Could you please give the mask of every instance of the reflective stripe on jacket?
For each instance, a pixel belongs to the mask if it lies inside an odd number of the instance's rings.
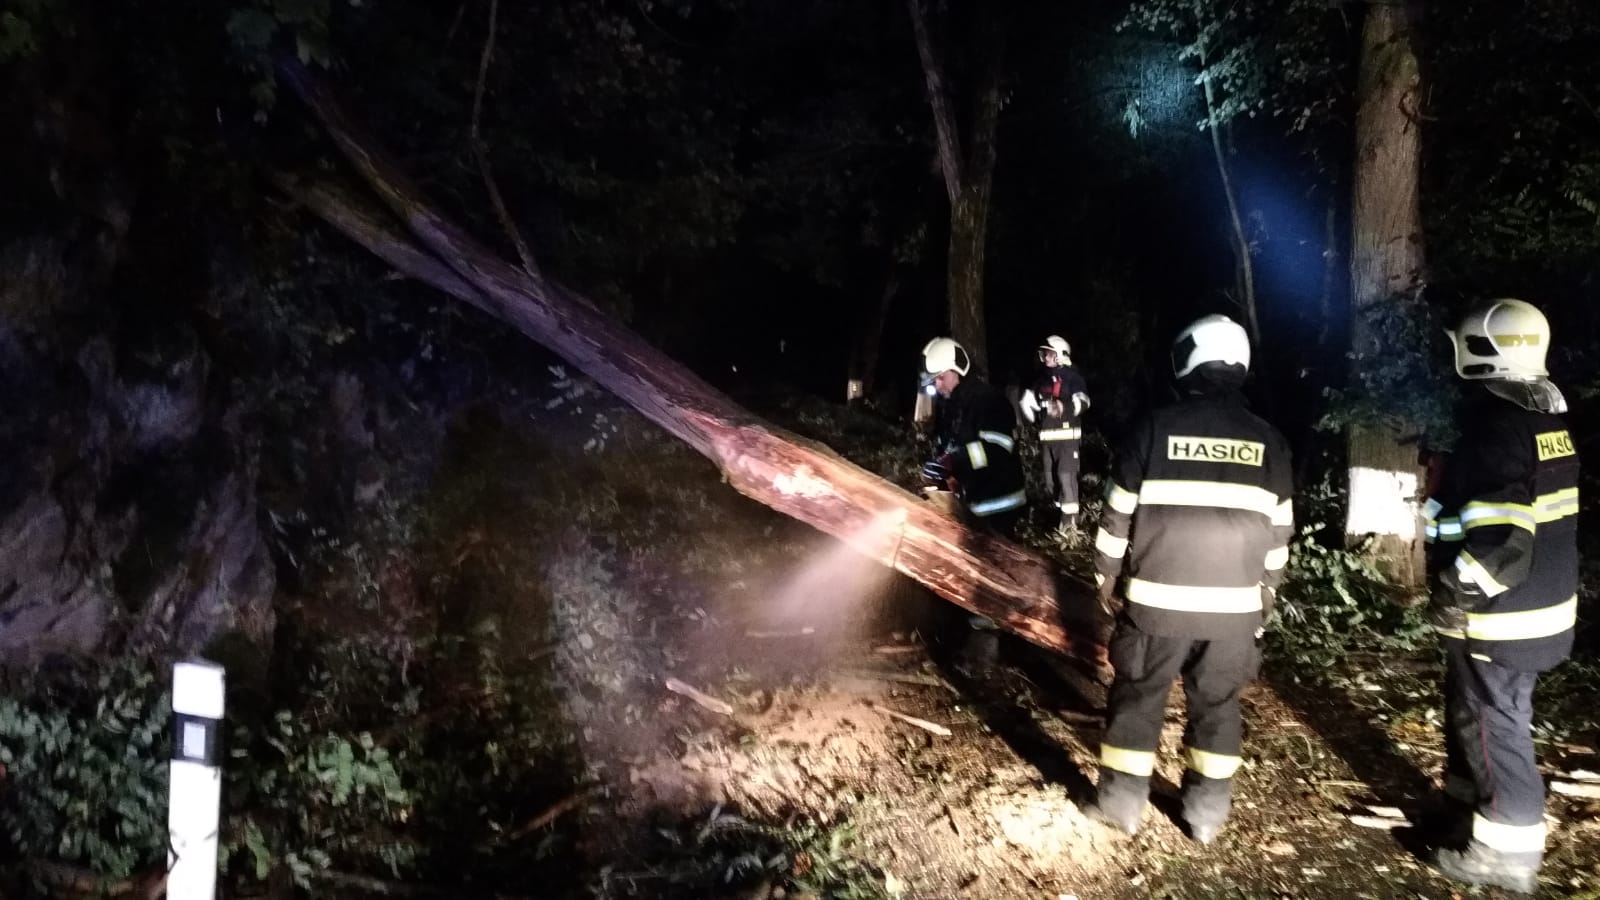
[[[1443,637],[1470,641],[1472,653],[1521,671],[1544,671],[1570,654],[1577,608],[1578,572],[1577,530],[1579,459],[1569,432],[1559,416],[1526,409],[1484,390],[1463,410],[1461,436],[1453,453],[1446,459],[1437,492],[1424,507],[1430,571],[1448,587],[1458,585],[1464,589],[1457,599],[1469,615],[1465,631],[1443,631]]]
[[[960,498],[971,514],[983,518],[1019,508],[1026,504],[1023,472],[1016,450],[1014,436],[1015,414],[1010,403],[1000,391],[977,379],[963,379],[941,405],[937,434],[942,448],[951,460]]]
[[[1292,534],[1292,463],[1286,441],[1272,426],[1249,411],[1236,391],[1195,397],[1153,413],[1118,447],[1096,543],[1097,578],[1103,581],[1127,574],[1126,613],[1143,632],[1201,639],[1225,637],[1260,626],[1262,586],[1276,588],[1282,578]]]
[[[1040,401],[1057,400],[1061,405],[1061,415],[1051,415],[1048,409],[1041,409],[1038,420],[1040,441],[1075,441],[1081,439],[1081,425],[1082,411],[1088,409],[1089,401],[1086,383],[1075,367],[1068,365],[1046,369],[1031,389]]]

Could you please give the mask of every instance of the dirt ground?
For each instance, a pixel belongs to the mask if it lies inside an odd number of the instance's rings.
[[[1118,836],[1085,819],[1080,808],[1091,798],[1105,689],[1082,669],[1007,637],[999,641],[992,667],[956,652],[970,632],[964,614],[822,537],[732,493],[703,461],[646,431],[621,437],[558,478],[546,459],[539,478],[492,485],[503,503],[516,504],[522,491],[559,493],[570,513],[560,547],[605,545],[608,585],[598,594],[567,589],[573,578],[546,578],[558,651],[541,659],[570,694],[565,710],[586,768],[585,787],[541,829],[578,897],[810,897],[796,883],[831,883],[827,896],[937,898],[1420,897],[1497,896],[1496,891],[1462,892],[1424,867],[1405,821],[1436,785],[1442,750],[1436,712],[1437,671],[1431,660],[1352,660],[1349,673],[1293,672],[1273,664],[1245,696],[1246,762],[1236,781],[1235,813],[1221,839],[1207,848],[1189,841],[1175,821],[1182,720],[1181,690],[1170,704],[1154,798],[1137,837]],[[1541,897],[1600,897],[1600,802],[1550,797],[1551,853],[1543,874]],[[1540,745],[1549,773],[1600,772],[1594,734]],[[476,527],[490,533],[511,523],[487,515]]]

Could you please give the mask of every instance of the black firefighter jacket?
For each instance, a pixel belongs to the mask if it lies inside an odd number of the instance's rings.
[[[984,382],[965,378],[942,403],[936,430],[938,453],[955,477],[962,502],[973,515],[982,518],[1022,508],[1026,503],[1023,471],[1017,455],[1013,434],[1016,419],[1011,404],[999,390]]]
[[[1286,440],[1269,424],[1249,411],[1238,391],[1216,389],[1154,412],[1134,429],[1117,451],[1096,545],[1098,582],[1126,575],[1124,614],[1142,631],[1157,635],[1203,639],[1233,639],[1261,627],[1263,616],[1262,587],[1275,590],[1282,578],[1292,531],[1292,464]]]
[[[1482,390],[1464,408],[1457,447],[1445,461],[1437,490],[1424,509],[1430,568],[1454,594],[1455,605],[1467,611],[1466,630],[1440,629],[1446,639],[1467,640],[1471,654],[1517,670],[1538,673],[1567,658],[1573,643],[1579,573],[1577,538],[1579,459],[1564,421],[1554,414],[1532,411]]]
[[[1041,407],[1038,417],[1040,441],[1080,441],[1082,436],[1082,413],[1089,405],[1086,383],[1074,366],[1059,366],[1045,370],[1032,389]]]

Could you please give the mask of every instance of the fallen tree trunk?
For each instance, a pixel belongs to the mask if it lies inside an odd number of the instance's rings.
[[[506,263],[432,208],[412,181],[346,114],[322,81],[295,58],[281,60],[278,73],[316,115],[342,152],[404,228],[341,191],[280,176],[278,184],[315,214],[400,270],[484,311],[555,352],[658,425],[710,459],[739,493],[836,537],[864,555],[904,573],[951,602],[992,619],[1003,628],[1041,646],[1105,666],[1105,649],[1096,628],[1093,587],[1016,544],[968,529],[913,494],[853,464],[822,445],[768,425],[572,291]]]

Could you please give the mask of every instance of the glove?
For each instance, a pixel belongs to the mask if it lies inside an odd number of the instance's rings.
[[[1275,608],[1276,594],[1275,588],[1262,584],[1260,588],[1262,611],[1262,625],[1255,631],[1254,638],[1259,641],[1264,635],[1268,624]]]
[[[1467,611],[1455,603],[1456,599],[1449,590],[1441,588],[1435,588],[1431,595],[1427,619],[1438,630],[1461,633],[1465,631],[1468,625]]]
[[[1459,632],[1464,632],[1468,624],[1468,613],[1482,608],[1488,599],[1476,585],[1461,581],[1453,570],[1447,568],[1440,576],[1430,595],[1428,615],[1429,623],[1439,630]]]
[[[951,474],[948,464],[942,458],[929,461],[922,466],[922,476],[926,485],[943,490],[948,490]]]
[[[1027,389],[1023,394],[1020,404],[1021,410],[1026,420],[1030,423],[1034,422],[1038,411],[1040,407],[1036,394],[1032,389]]]
[[[1430,594],[1429,622],[1438,629],[1461,632],[1466,630],[1468,623],[1468,614],[1482,609],[1487,605],[1489,599],[1475,583],[1461,580],[1454,568],[1448,568],[1439,574],[1437,582]]]

